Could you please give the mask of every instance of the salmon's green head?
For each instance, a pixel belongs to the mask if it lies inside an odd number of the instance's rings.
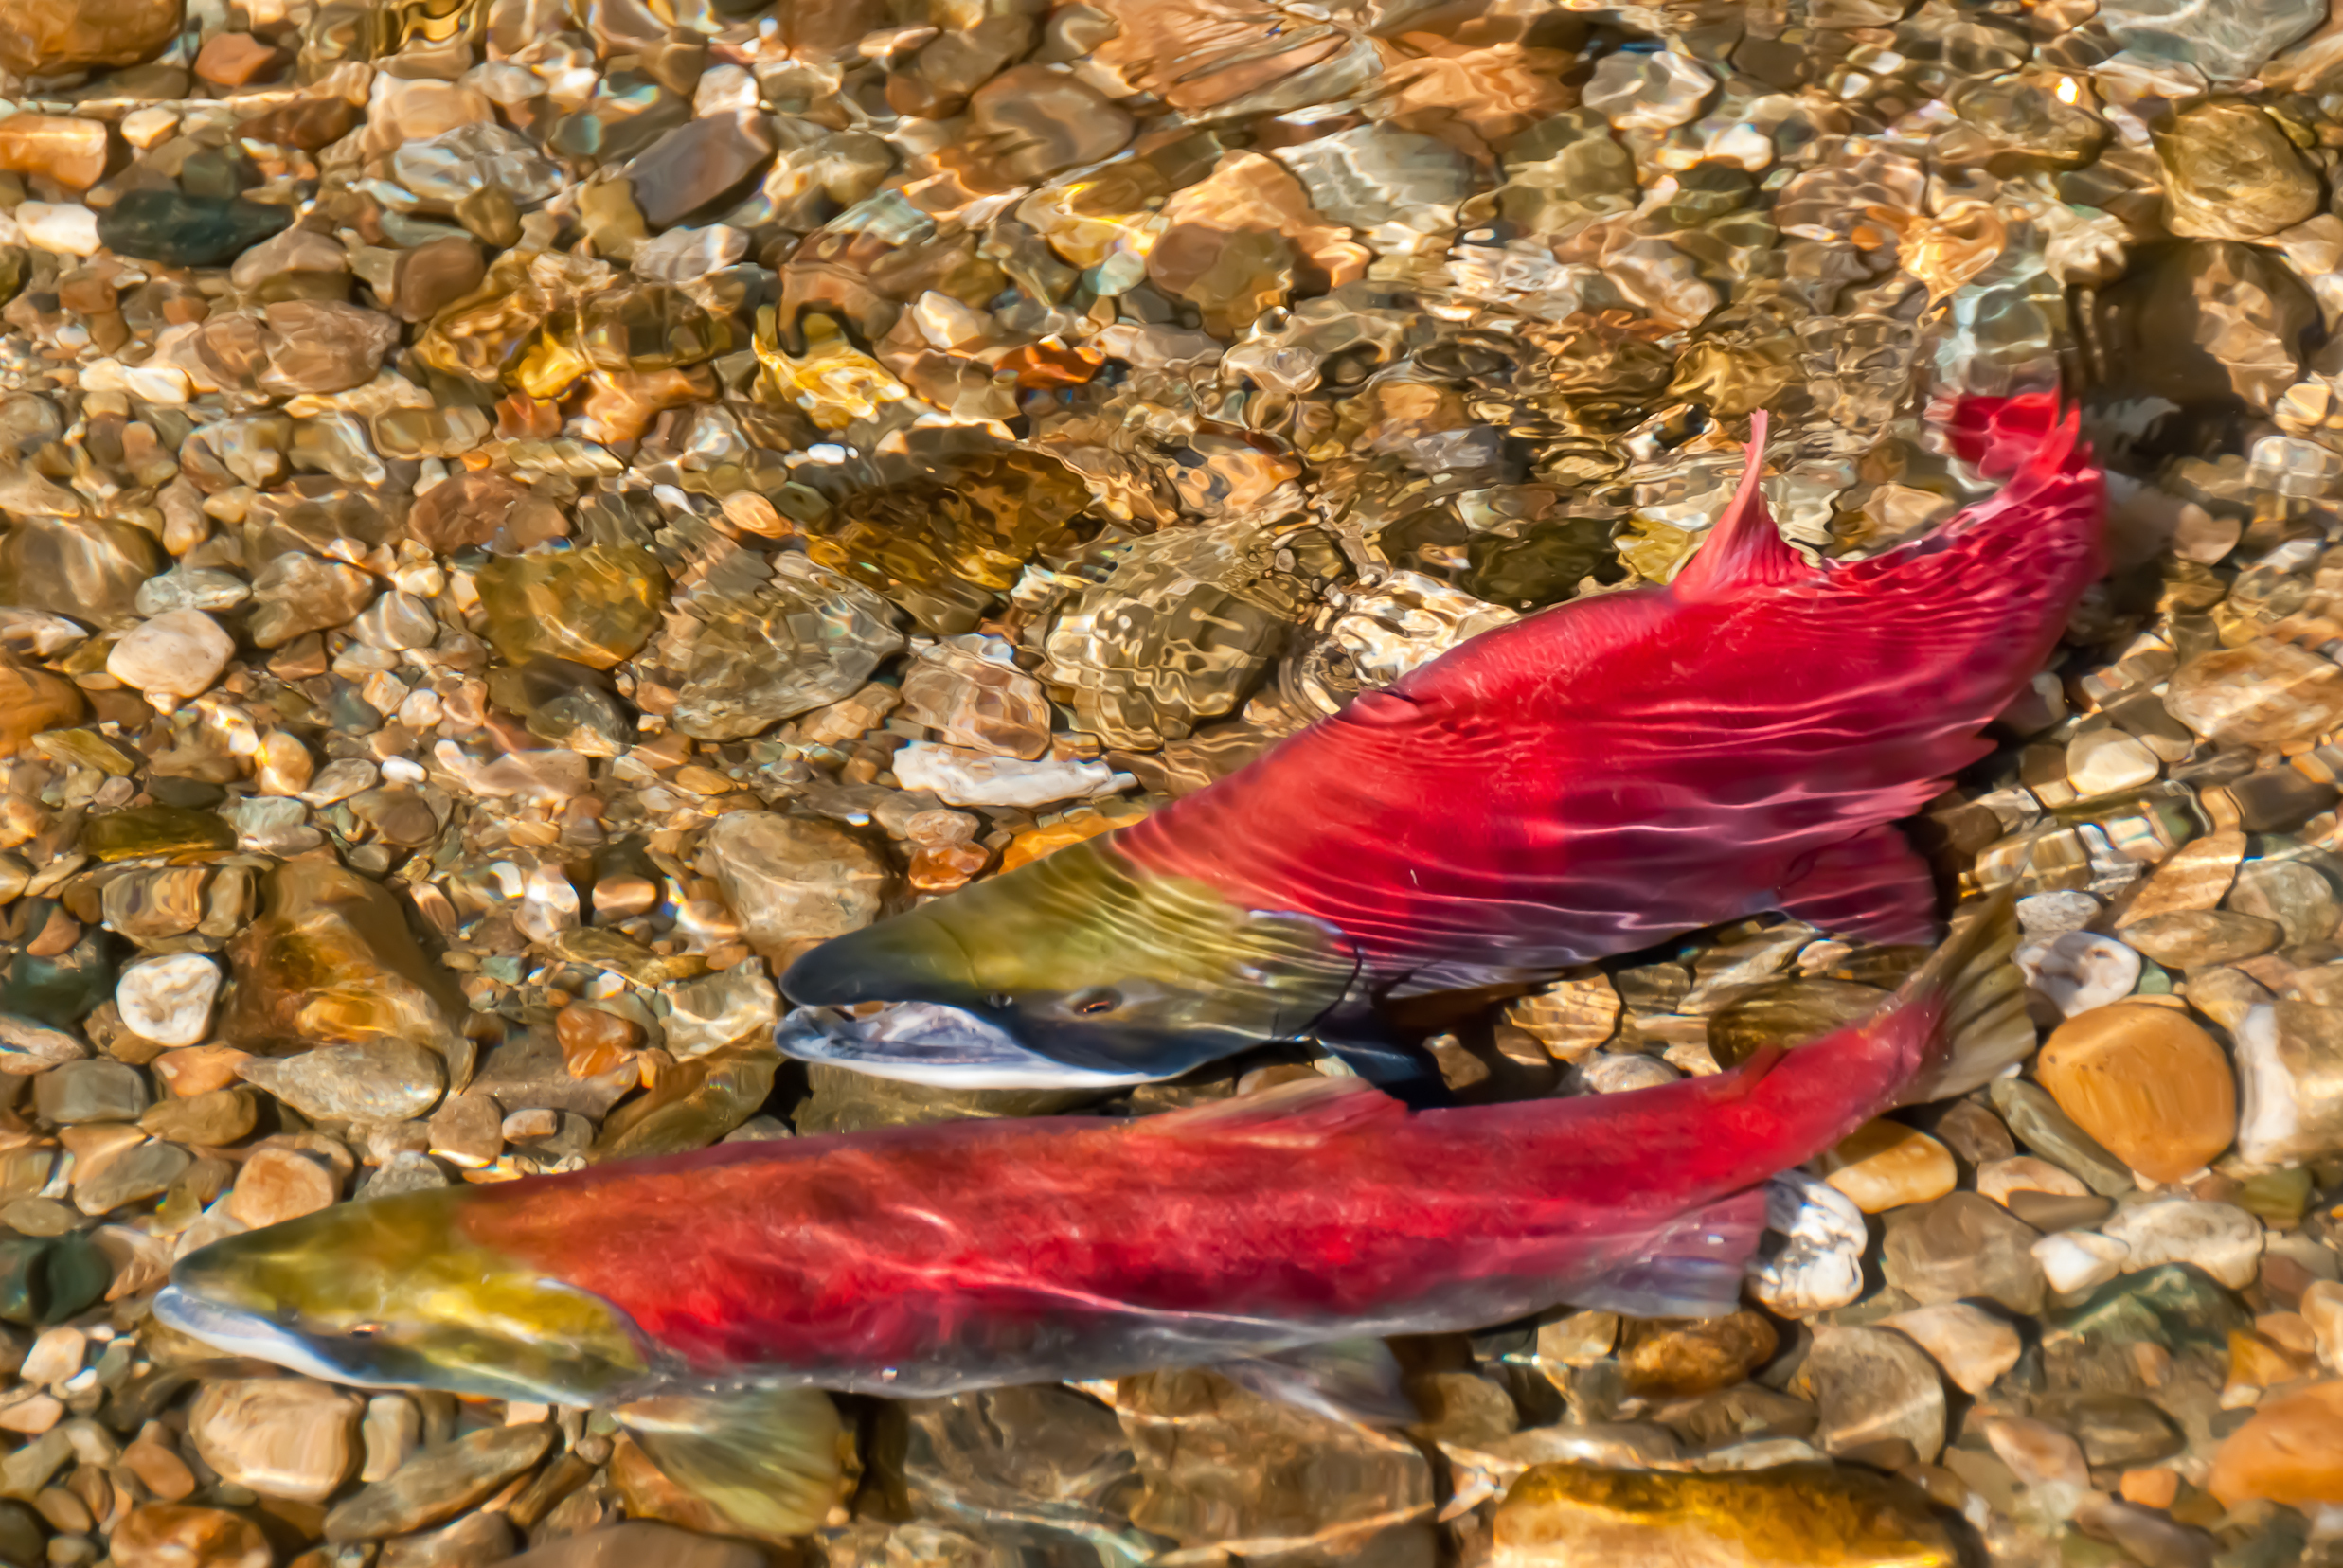
[[[454,1187],[349,1203],[212,1243],[182,1259],[153,1308],[162,1322],[227,1352],[259,1357],[321,1379],[363,1385],[415,1387],[535,1401],[592,1403],[643,1377],[647,1363],[633,1322],[617,1308],[468,1237],[462,1225],[466,1202],[493,1194]]]
[[[1243,909],[1202,882],[1141,868],[1107,837],[1089,840],[811,950],[788,968],[780,986],[800,1008],[862,1008],[865,1004],[920,1004],[884,1018],[795,1016],[778,1040],[789,1054],[939,1086],[975,1088],[1126,1083],[1166,1078],[1258,1044],[1300,1036],[1342,998],[1356,971],[1348,945],[1329,924],[1294,913]]]

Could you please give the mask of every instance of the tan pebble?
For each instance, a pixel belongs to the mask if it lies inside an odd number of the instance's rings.
[[[2119,1480],[2119,1491],[2124,1500],[2141,1506],[2169,1509],[2177,1498],[2180,1481],[2179,1473],[2167,1465],[2126,1470]]]
[[[1976,1191],[2007,1206],[2012,1192],[2028,1191],[2080,1198],[2090,1197],[2090,1190],[2080,1180],[2050,1162],[2030,1156],[2014,1156],[1979,1166],[1976,1177]]]
[[[331,1206],[338,1195],[334,1177],[314,1160],[290,1149],[266,1148],[247,1160],[227,1203],[230,1214],[246,1225],[256,1229],[278,1223]]]
[[[1823,1156],[1821,1164],[1826,1182],[1851,1199],[1865,1213],[1877,1213],[1939,1198],[1952,1191],[1958,1184],[1958,1168],[1948,1149],[1927,1134],[1884,1118],[1865,1125]]]
[[[116,1528],[108,1542],[114,1568],[270,1568],[276,1559],[259,1524],[225,1509],[183,1506],[164,1502],[133,1508]]]
[[[188,1097],[234,1086],[241,1081],[236,1070],[239,1063],[250,1060],[249,1053],[225,1045],[206,1045],[165,1051],[149,1065],[175,1096]]]
[[[312,1380],[296,1378],[230,1379],[203,1386],[188,1412],[188,1433],[199,1455],[224,1479],[268,1496],[315,1504],[335,1492],[355,1470],[358,1458],[357,1429],[366,1402],[356,1396]]]
[[[2231,1509],[2249,1501],[2263,1500],[2308,1511],[2343,1502],[2343,1381],[2333,1381],[2266,1400],[2216,1452],[2208,1489]]]
[[[87,1336],[80,1330],[69,1326],[61,1325],[44,1330],[35,1340],[17,1374],[24,1383],[35,1386],[49,1386],[63,1382],[81,1369],[88,1344]]]
[[[1959,1388],[1972,1395],[1981,1394],[2020,1360],[2024,1341],[2008,1322],[1966,1302],[1950,1302],[1914,1309],[1881,1320],[1881,1326],[1897,1330],[1917,1343]]]
[[[2089,1468],[2080,1446],[2068,1433],[2045,1421],[2022,1417],[2007,1417],[1991,1418],[1984,1423],[1984,1435],[1995,1454],[2028,1485],[2057,1483],[2086,1488],[2090,1486]]]
[[[2202,1168],[2229,1146],[2237,1128],[2235,1080],[2227,1057],[2206,1031],[2172,1010],[2118,1005],[2072,1017],[2052,1033],[2036,1061],[2035,1076],[2075,1123],[2135,1170],[2158,1182],[2175,1182]]]
[[[1628,1392],[1644,1397],[1680,1397],[1710,1392],[1736,1384],[1773,1355],[1779,1340],[1771,1323],[1761,1314],[1744,1310],[1711,1319],[1689,1320],[1628,1319],[1618,1348]]]
[[[37,1435],[52,1429],[63,1417],[64,1406],[59,1399],[45,1393],[35,1393],[0,1409],[0,1429],[27,1435]]]
[[[2155,756],[2138,739],[2121,730],[2110,727],[2078,735],[2066,747],[2067,780],[2081,796],[2091,797],[2137,788],[2157,778],[2161,767]]]
[[[154,1496],[167,1503],[180,1502],[194,1492],[198,1484],[193,1472],[177,1453],[161,1442],[142,1437],[124,1448],[122,1462]]]

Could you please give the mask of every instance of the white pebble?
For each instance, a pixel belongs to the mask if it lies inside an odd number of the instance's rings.
[[[208,1032],[211,1010],[222,985],[221,971],[211,959],[200,953],[188,953],[140,960],[126,967],[118,979],[114,1000],[126,1026],[144,1038],[171,1047],[199,1044]]]
[[[1676,1081],[1682,1076],[1672,1066],[1657,1059],[1634,1053],[1599,1053],[1580,1067],[1579,1076],[1586,1091],[1598,1094],[1613,1094],[1656,1087]]]
[[[2018,899],[2015,908],[2022,929],[2029,937],[2052,937],[2085,928],[2102,913],[2102,906],[2093,895],[2078,890],[2058,890]]]
[[[2060,1232],[2042,1238],[2030,1249],[2053,1290],[2066,1294],[2084,1290],[2112,1279],[2121,1271],[2131,1249],[2121,1241],[2091,1232]]]
[[[1118,774],[1103,762],[1061,760],[1049,757],[1030,761],[993,756],[935,742],[914,740],[896,753],[892,763],[897,779],[904,790],[930,790],[949,805],[1034,807],[1069,799],[1097,798],[1132,787],[1133,775]]]
[[[2120,1209],[2100,1227],[2108,1238],[2125,1243],[2131,1251],[2123,1269],[2130,1273],[2170,1262],[2192,1263],[2230,1289],[2244,1289],[2257,1277],[2263,1230],[2259,1218],[2239,1207],[2185,1197],[2169,1197]]]
[[[1771,1256],[1752,1260],[1745,1274],[1750,1292],[1762,1305],[1783,1316],[1802,1317],[1848,1305],[1861,1296],[1864,1283],[1862,1260],[1869,1238],[1865,1217],[1851,1198],[1815,1177],[1793,1169],[1774,1178],[1766,1184],[1766,1228],[1783,1235],[1786,1243]]]
[[[234,640],[206,614],[197,609],[170,611],[139,624],[116,642],[107,657],[106,673],[152,698],[183,699],[202,694],[218,677],[236,649]]]
[[[2080,796],[2092,797],[2139,787],[2156,779],[2161,769],[2157,758],[2143,742],[2119,729],[2104,728],[2079,735],[2068,744],[2066,756],[2068,781]]]
[[[45,250],[85,258],[100,249],[95,211],[78,203],[54,204],[27,201],[18,205],[13,215],[27,243]]]
[[[2021,945],[2013,956],[2031,988],[2067,1017],[2118,1002],[2132,992],[2141,973],[2141,955],[2114,938],[2071,930],[2052,937],[2032,939]]]

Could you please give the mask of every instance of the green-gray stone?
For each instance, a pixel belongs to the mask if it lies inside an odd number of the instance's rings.
[[[183,808],[157,805],[134,808],[87,819],[82,828],[81,847],[98,860],[109,862],[141,857],[209,850],[233,850],[237,842],[234,830],[218,814]]]
[[[2054,1360],[2061,1351],[2121,1350],[2135,1343],[2152,1343],[2176,1352],[2192,1348],[2224,1354],[2231,1332],[2251,1328],[2251,1315],[2233,1294],[2192,1264],[2173,1263],[2125,1275],[2106,1283],[2075,1307],[2048,1318],[2043,1347]]]
[[[1994,1081],[1989,1091],[1994,1105],[2019,1142],[2073,1175],[2102,1197],[2117,1198],[2132,1190],[2136,1185],[2127,1167],[2073,1122],[2044,1089],[2019,1078]]]
[[[285,229],[293,215],[288,207],[237,198],[186,195],[176,191],[149,189],[130,191],[97,217],[99,241],[117,254],[184,267],[224,267],[253,245]]]
[[[111,1282],[112,1271],[102,1253],[85,1235],[72,1234],[45,1238],[11,1237],[0,1239],[0,1319],[22,1324],[52,1325],[76,1315],[98,1299]]]
[[[0,987],[0,1012],[65,1030],[112,996],[116,978],[111,937],[101,930],[92,930],[65,953],[48,959],[18,953]],[[28,1041],[20,1043],[37,1048],[41,1042]]]

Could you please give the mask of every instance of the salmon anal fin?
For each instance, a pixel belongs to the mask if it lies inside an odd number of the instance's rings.
[[[1936,885],[1926,865],[1896,829],[1885,825],[1869,829],[1821,851],[1777,891],[1777,906],[1788,915],[1837,935],[1876,943],[1919,944],[1934,942],[1938,934]]]
[[[796,1387],[722,1394],[660,1396],[616,1408],[611,1414],[636,1437],[651,1459],[674,1483],[716,1507],[750,1532],[766,1536],[801,1536],[822,1526],[842,1492],[842,1423],[829,1397],[818,1389]]]
[[[1694,1317],[1722,1315],[1738,1308],[1744,1268],[1764,1228],[1766,1204],[1763,1187],[1748,1189],[1680,1215],[1634,1242],[1633,1256],[1605,1274],[1569,1291],[1565,1299],[1579,1307],[1647,1317]]]
[[[1723,597],[1756,587],[1793,581],[1815,575],[1782,539],[1765,503],[1760,484],[1766,433],[1766,415],[1762,411],[1752,414],[1752,437],[1743,478],[1727,508],[1692,557],[1669,584],[1678,597]]]
[[[1409,1114],[1404,1105],[1358,1078],[1320,1078],[1278,1085],[1266,1091],[1146,1117],[1130,1126],[1130,1136],[1223,1135],[1306,1141],[1365,1126],[1404,1119]]]

